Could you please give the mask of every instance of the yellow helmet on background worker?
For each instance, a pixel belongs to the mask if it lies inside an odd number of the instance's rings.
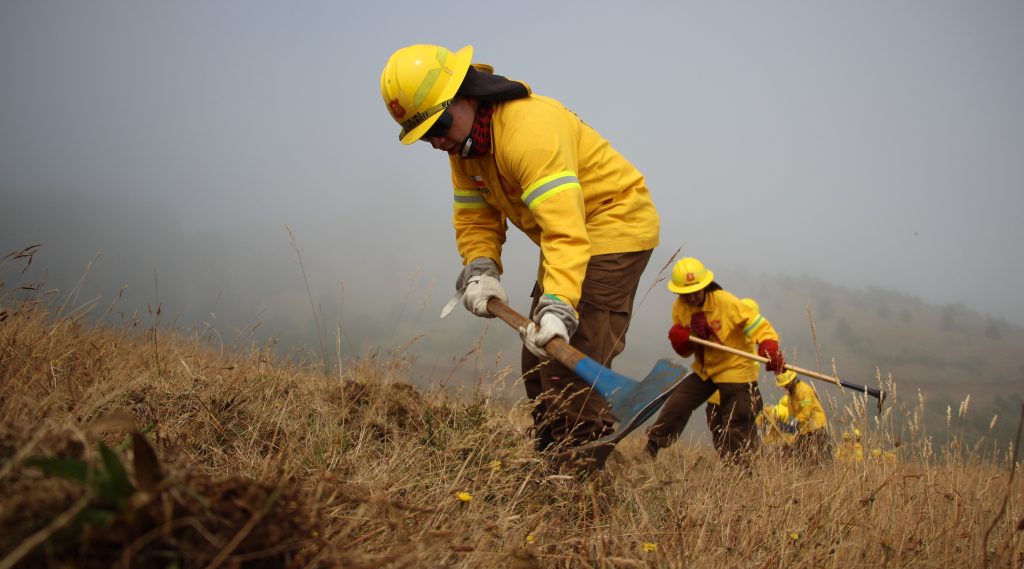
[[[850,430],[842,432],[842,438],[844,441],[848,441],[852,440],[856,441],[860,441],[861,437],[861,431],[856,427]]]
[[[796,373],[792,371],[786,371],[776,375],[776,382],[777,386],[783,388],[785,387],[797,379]]]
[[[714,277],[713,272],[707,269],[698,259],[691,257],[685,257],[677,262],[673,268],[672,274],[667,286],[670,291],[679,294],[690,294],[701,290],[711,283]]]
[[[390,57],[381,74],[381,90],[384,101],[394,120],[401,126],[400,139],[403,144],[411,144],[425,134],[451,103],[463,81],[470,66],[473,53],[473,45],[466,46],[454,53],[438,45],[418,44],[399,49]]]

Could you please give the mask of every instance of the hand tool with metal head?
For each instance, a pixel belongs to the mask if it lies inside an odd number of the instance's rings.
[[[787,363],[784,368],[805,376],[824,381],[845,388],[864,393],[877,399],[879,411],[886,396],[885,392],[879,389],[853,383],[832,376],[801,368]],[[758,355],[690,335],[689,341],[699,345],[723,351],[742,357],[763,363],[767,363],[768,359]]]
[[[568,450],[565,452],[579,453],[586,452],[601,462],[617,443],[655,414],[665,401],[672,390],[689,371],[686,367],[671,359],[660,359],[644,379],[638,382],[614,371],[587,356],[557,336],[543,347],[550,355],[592,386],[606,401],[619,422],[615,432],[602,438]],[[499,300],[491,299],[487,305],[490,312],[517,330],[526,327],[531,321]]]

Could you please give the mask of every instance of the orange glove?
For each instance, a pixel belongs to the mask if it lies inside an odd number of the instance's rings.
[[[785,369],[785,362],[784,357],[780,349],[777,341],[769,339],[759,342],[758,349],[758,354],[762,357],[767,358],[766,369],[776,373],[782,373]]]

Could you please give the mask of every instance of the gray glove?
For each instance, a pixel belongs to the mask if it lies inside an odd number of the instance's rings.
[[[469,278],[480,275],[488,274],[498,279],[500,274],[496,262],[490,258],[486,257],[479,257],[472,260],[471,262],[464,266],[455,284],[456,291],[463,290],[468,284]]]
[[[568,342],[578,326],[578,318],[575,311],[570,305],[563,302],[553,295],[547,294],[540,298],[533,319],[526,327],[519,330],[526,348],[538,357],[545,358],[551,357],[543,347],[554,337],[559,337]]]
[[[457,291],[465,290],[462,300],[465,307],[474,314],[481,317],[491,318],[495,317],[487,310],[487,302],[493,297],[507,304],[508,297],[499,281],[499,274],[496,262],[488,257],[478,257],[465,266],[456,283]]]

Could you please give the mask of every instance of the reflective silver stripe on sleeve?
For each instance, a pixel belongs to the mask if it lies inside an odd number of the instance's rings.
[[[535,188],[523,196],[523,202],[528,208],[532,206],[533,202],[548,192],[556,189],[562,186],[574,185],[579,186],[579,178],[575,175],[564,175],[548,181]]]

